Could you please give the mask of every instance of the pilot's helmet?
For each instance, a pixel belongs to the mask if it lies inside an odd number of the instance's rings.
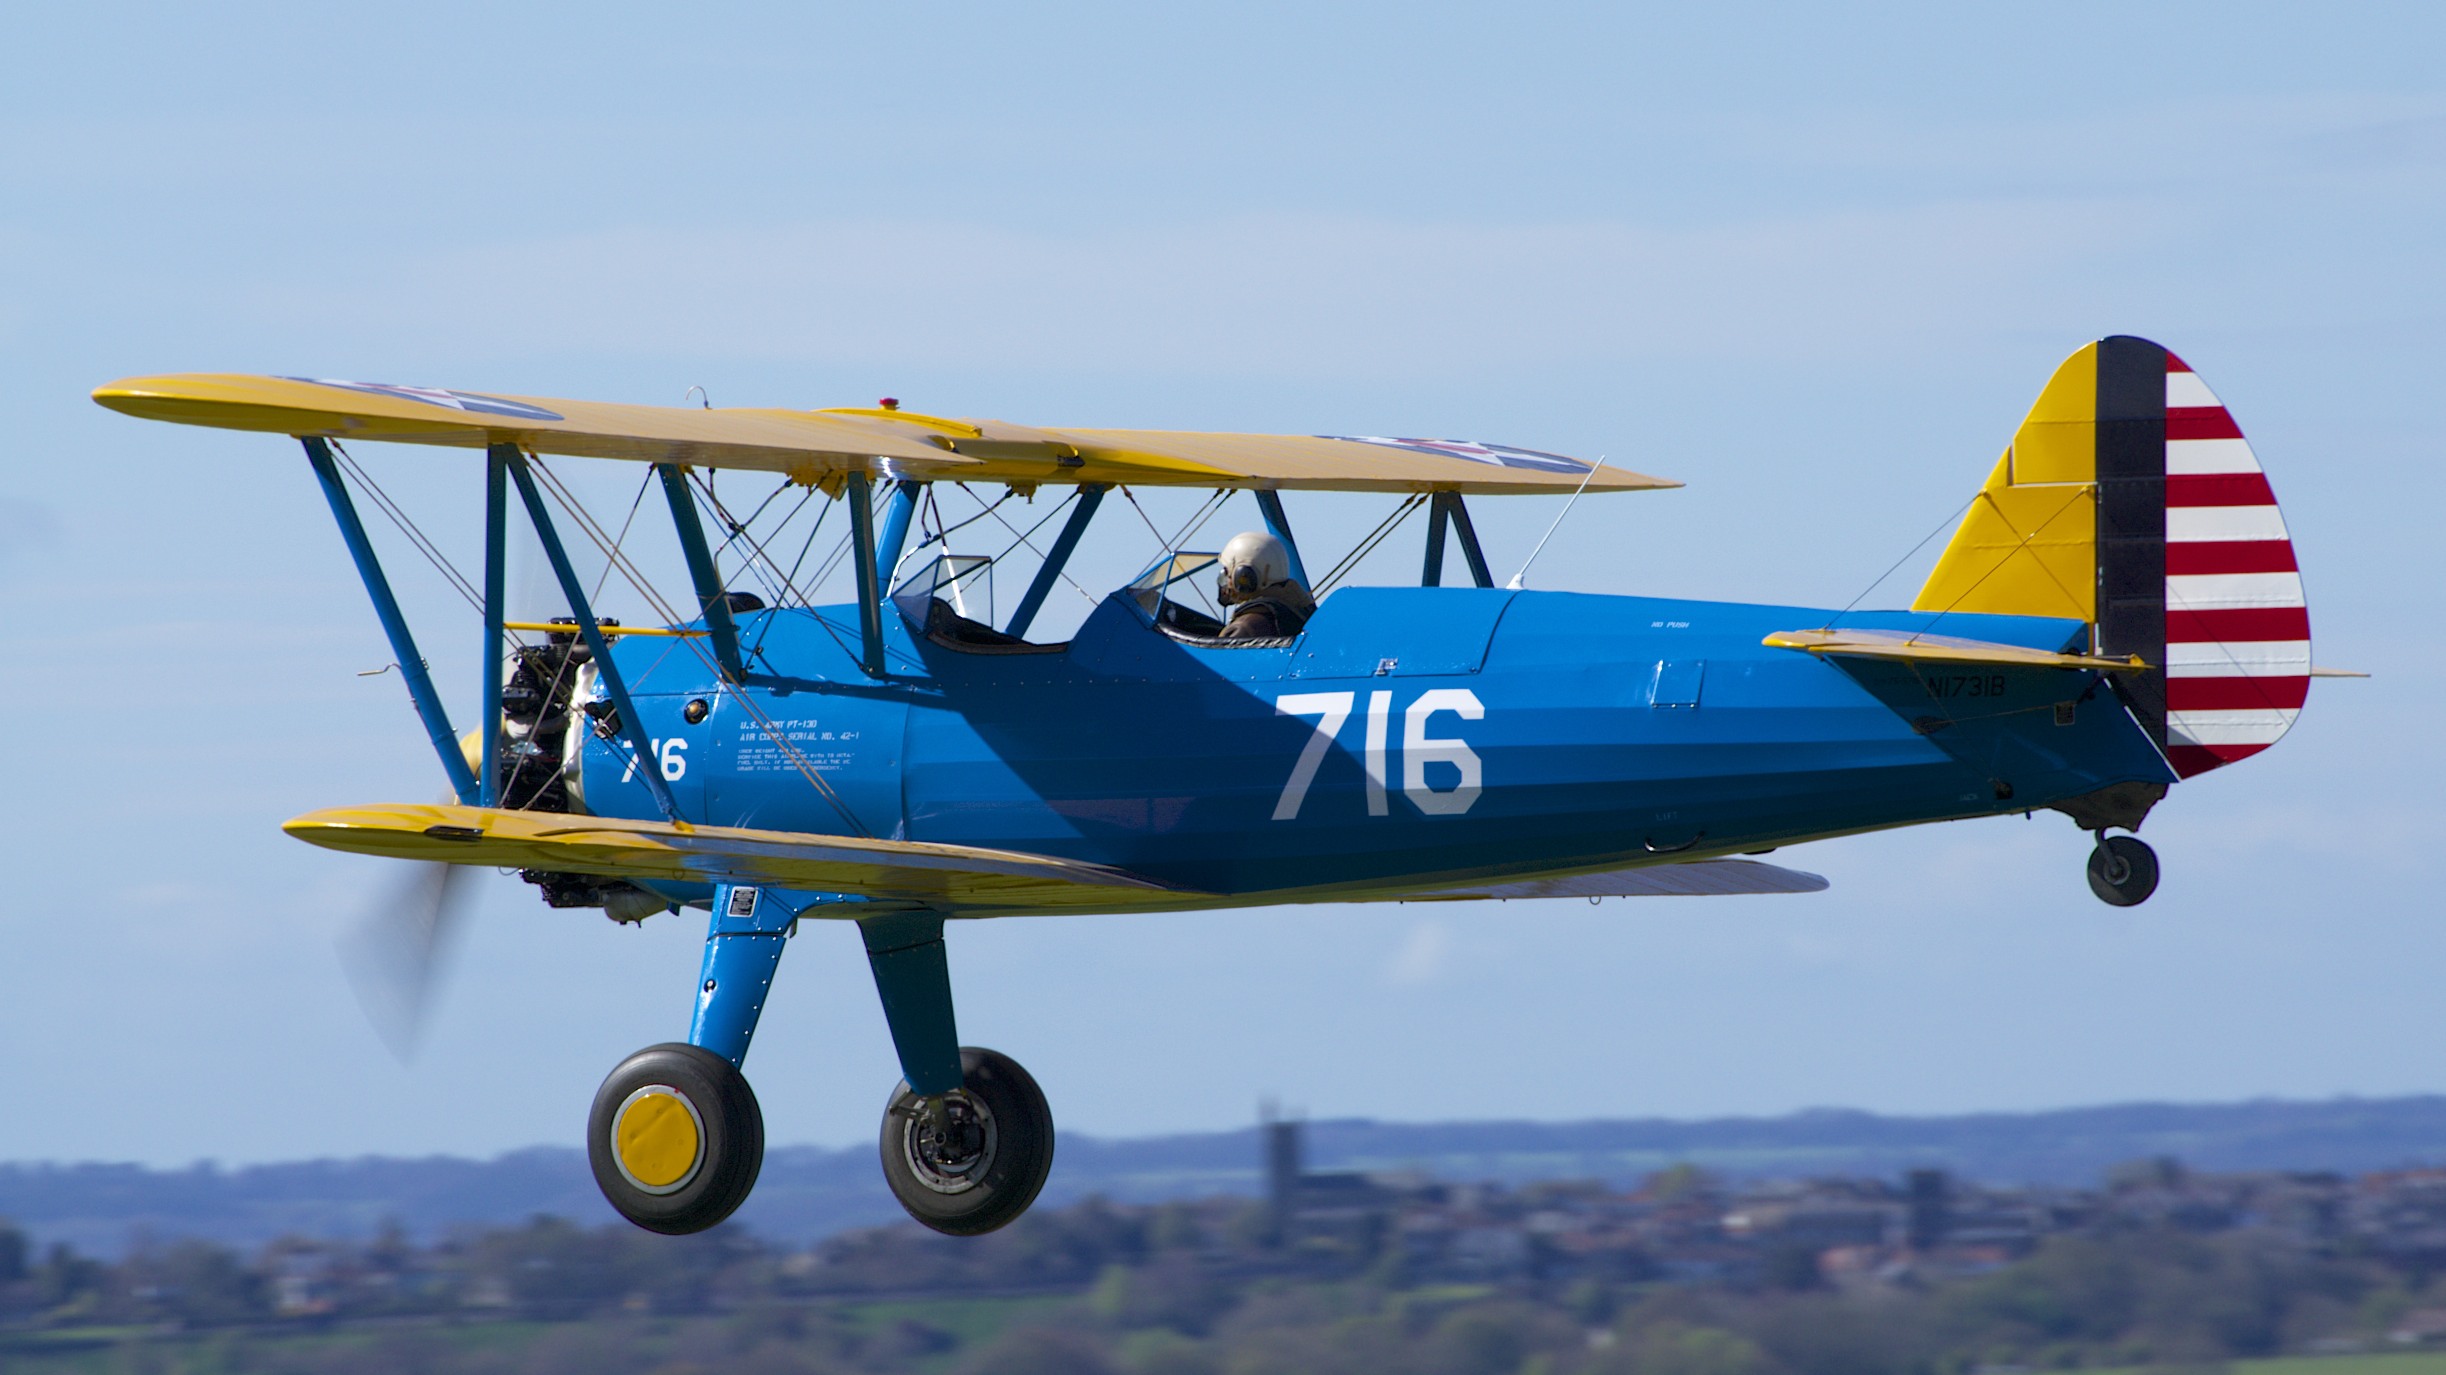
[[[1219,601],[1227,606],[1256,596],[1262,589],[1290,578],[1289,554],[1280,541],[1269,534],[1258,532],[1243,532],[1233,537],[1223,548],[1219,556]]]

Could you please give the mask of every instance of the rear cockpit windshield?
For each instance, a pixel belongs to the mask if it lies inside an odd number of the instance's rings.
[[[1225,648],[1263,648],[1290,645],[1295,637],[1222,638],[1225,626],[1213,579],[1219,560],[1218,553],[1181,551],[1160,560],[1126,589],[1162,632],[1186,643]]]

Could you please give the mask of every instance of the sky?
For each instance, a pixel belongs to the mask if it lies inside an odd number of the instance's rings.
[[[420,1053],[397,1062],[359,1014],[334,948],[384,887],[380,864],[300,846],[277,823],[319,805],[432,798],[440,780],[381,637],[301,458],[284,439],[136,423],[86,399],[113,377],[164,371],[279,372],[662,404],[858,406],[890,393],[920,410],[1046,424],[1449,435],[1594,456],[1690,484],[1577,508],[1532,570],[1531,586],[1815,605],[1899,604],[2058,360],[2103,333],[2148,334],[2193,363],[2254,440],[2301,553],[2320,662],[2375,676],[2317,683],[2299,727],[2269,754],[2178,788],[2146,825],[2167,877],[2145,907],[2103,907],[2081,879],[2089,841],[2060,815],[1935,826],[1784,850],[1833,889],[1801,897],[1285,909],[976,923],[951,933],[963,1038],[1017,1055],[1046,1087],[1063,1130],[1114,1136],[1241,1126],[1270,1098],[1313,1115],[1418,1120],[1763,1114],[1829,1105],[1902,1113],[2446,1091],[2438,672],[2441,364],[2446,364],[2446,15],[2426,5],[1629,6],[1305,6],[233,5],[30,9],[0,48],[0,401],[15,420],[0,465],[0,699],[13,745],[0,814],[13,897],[0,917],[1,1160],[251,1161],[577,1145],[594,1085],[628,1051],[684,1034],[703,929],[692,913],[625,929],[494,881],[467,927]],[[795,943],[747,1067],[776,1143],[866,1142],[897,1073],[853,932],[823,926]],[[481,482],[466,453],[362,447],[359,457],[454,550],[471,550]],[[393,541],[394,570],[455,709],[470,714],[476,627]],[[1530,498],[1476,508],[1498,578],[1523,561],[1561,503]],[[1382,508],[1294,499],[1306,543],[1349,543]],[[1081,570],[1117,585],[1151,542],[1107,523]],[[635,476],[571,473],[616,512]]]

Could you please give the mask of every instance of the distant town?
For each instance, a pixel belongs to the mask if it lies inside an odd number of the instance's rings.
[[[2089,1186],[1995,1187],[1926,1167],[1888,1175],[1732,1181],[1687,1163],[1657,1170],[1630,1188],[1564,1180],[1511,1184],[1436,1178],[1422,1172],[1308,1169],[1303,1124],[1277,1120],[1257,1134],[1264,1193],[1133,1205],[1093,1198],[1038,1212],[1002,1234],[954,1241],[906,1224],[850,1230],[802,1247],[773,1244],[738,1226],[684,1239],[544,1217],[417,1241],[395,1227],[354,1241],[293,1235],[244,1252],[192,1238],[149,1237],[108,1261],[0,1225],[0,1366],[66,1372],[123,1347],[158,1369],[356,1370],[372,1349],[401,1369],[680,1371],[727,1354],[762,1370],[1072,1372],[1163,1375],[1279,1370],[1817,1375],[1819,1371],[1975,1372],[2215,1363],[2278,1354],[2333,1357],[2347,1371],[2358,1353],[2446,1347],[2445,1169],[2200,1172],[2169,1156],[2126,1161]]]

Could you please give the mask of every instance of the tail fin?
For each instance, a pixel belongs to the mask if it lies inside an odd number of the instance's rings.
[[[2266,479],[2231,415],[2187,364],[2154,342],[2116,335],[2084,347],[2060,365],[1988,479],[1914,603],[1914,609],[2071,617],[2090,622],[2098,655],[2140,655],[2154,670],[2117,679],[2125,701],[2183,778],[2256,754],[2286,733],[2305,701],[2310,667],[2308,618],[2294,550]]]

